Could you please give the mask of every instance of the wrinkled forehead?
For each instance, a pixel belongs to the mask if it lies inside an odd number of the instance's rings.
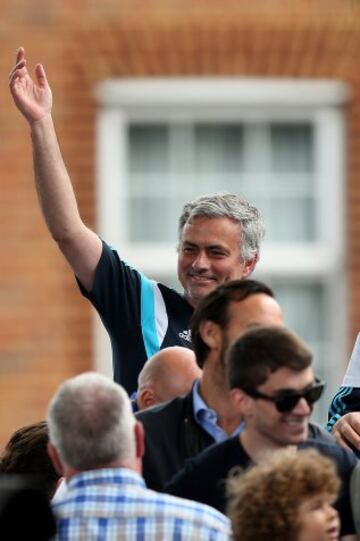
[[[220,234],[224,237],[236,234],[237,237],[241,237],[241,224],[237,221],[227,217],[219,216],[219,217],[200,215],[202,216],[195,216],[188,219],[184,224],[180,232],[180,240],[182,240],[190,235],[193,235],[202,232],[217,234]]]

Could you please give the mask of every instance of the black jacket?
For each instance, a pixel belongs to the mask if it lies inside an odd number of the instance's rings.
[[[214,439],[205,431],[201,427],[196,421],[193,414],[193,407],[192,390],[186,395],[174,399],[169,402],[136,413],[137,419],[141,421],[145,430],[145,454],[143,462],[143,475],[148,487],[155,490],[162,490],[165,483],[184,466],[185,460],[194,456],[213,443]]]
[[[196,421],[193,414],[192,389],[188,394],[174,399],[170,401],[136,413],[136,418],[142,422],[145,430],[145,455],[143,461],[143,476],[148,487],[159,491],[163,490],[164,486],[176,473],[182,469],[186,460],[196,455],[215,442],[214,438],[207,433]],[[310,423],[310,437],[314,437],[327,440],[334,441],[330,435],[319,427]]]
[[[165,487],[166,492],[179,497],[191,499],[211,506],[225,513],[227,501],[226,492],[226,479],[233,468],[238,467],[246,470],[252,463],[251,459],[244,449],[237,435],[211,447],[186,462],[185,466]],[[341,520],[342,536],[355,534],[355,530],[351,508],[349,487],[352,472],[357,464],[357,459],[351,451],[342,448],[314,425],[310,425],[310,433],[315,434],[315,439],[309,438],[303,443],[298,445],[298,449],[314,448],[334,462],[342,482],[342,489],[335,506],[339,512]]]

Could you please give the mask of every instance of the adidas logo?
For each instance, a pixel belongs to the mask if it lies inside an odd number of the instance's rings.
[[[191,330],[185,330],[179,333],[179,337],[189,342],[191,342]]]

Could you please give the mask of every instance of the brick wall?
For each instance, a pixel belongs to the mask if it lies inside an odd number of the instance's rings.
[[[288,1],[202,0],[194,1],[155,0],[151,1],[79,0],[52,1],[46,0],[0,0],[0,67],[2,75],[0,85],[0,174],[1,182],[0,213],[0,446],[18,426],[42,418],[49,398],[60,381],[92,366],[91,310],[79,293],[71,272],[49,237],[41,217],[32,181],[29,129],[13,106],[7,87],[7,76],[19,45],[25,45],[31,67],[39,60],[45,65],[55,96],[54,115],[66,162],[71,172],[82,215],[89,225],[94,226],[94,125],[96,109],[92,93],[95,84],[106,77],[176,75],[238,75],[296,77],[328,77],[347,81],[353,94],[347,108],[348,155],[347,160],[347,260],[345,264],[349,293],[349,347],[359,326],[360,310],[360,9],[356,0],[304,0]]]

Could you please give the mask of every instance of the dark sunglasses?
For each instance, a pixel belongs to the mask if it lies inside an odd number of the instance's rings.
[[[314,384],[301,392],[288,390],[280,391],[274,396],[270,396],[262,393],[256,390],[245,390],[246,394],[255,399],[261,399],[273,402],[276,408],[280,412],[289,412],[293,410],[298,403],[300,399],[304,398],[309,406],[311,406],[320,399],[325,387],[325,383],[316,378]]]

